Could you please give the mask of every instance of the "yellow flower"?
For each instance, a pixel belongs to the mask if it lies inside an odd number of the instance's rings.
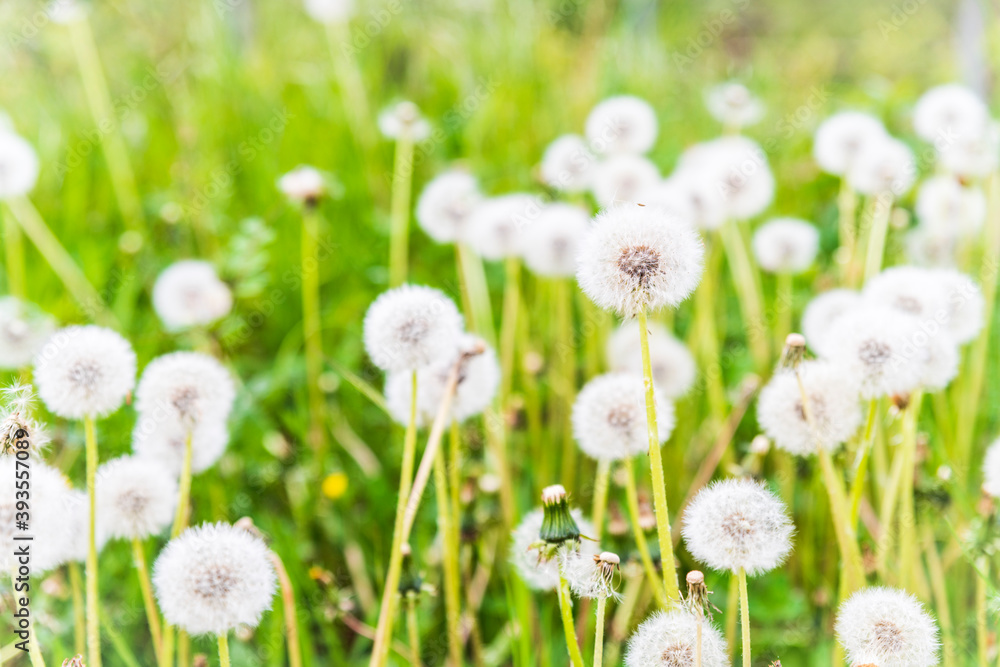
[[[342,472],[335,472],[327,476],[322,483],[322,491],[325,496],[333,500],[340,498],[346,491],[348,487],[348,479],[346,474]]]

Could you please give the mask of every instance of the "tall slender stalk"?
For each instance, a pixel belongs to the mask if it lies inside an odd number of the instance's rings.
[[[571,295],[567,279],[559,279],[553,284],[554,309],[556,316],[556,348],[555,353],[557,378],[554,383],[560,400],[561,433],[563,442],[562,453],[561,479],[567,488],[575,488],[575,482],[578,450],[572,432],[572,413],[576,380],[576,350],[573,338],[572,309]]]
[[[158,665],[162,666],[162,634],[159,615],[153,595],[144,548],[141,541],[137,538],[133,538],[132,545],[134,563],[139,581],[149,628],[153,643],[154,654]]]
[[[290,667],[302,667],[302,656],[294,591],[292,583],[283,562],[276,552],[271,551],[270,556],[278,577],[283,606],[283,612],[285,624],[288,653],[288,659]]]
[[[650,463],[658,538],[660,549],[664,586],[668,603],[673,604],[680,601],[679,587],[675,564],[668,509],[657,422],[653,379],[648,336],[647,316],[644,310],[639,315],[640,344],[642,356]]]
[[[599,460],[595,478],[595,489],[593,497],[593,501],[591,517],[596,533],[592,538],[599,542],[603,535],[604,520],[607,508],[608,494],[611,466],[611,460]]]
[[[705,274],[695,293],[695,308],[694,313],[697,336],[695,340],[703,368],[702,375],[705,379],[707,395],[712,416],[720,425],[726,418],[726,399],[716,318],[716,304],[719,271],[723,254],[718,241],[710,239]]]
[[[68,565],[74,620],[74,654],[81,655],[86,654],[86,619],[84,603],[83,582],[78,562],[72,560]]]
[[[421,667],[421,653],[419,627],[417,611],[417,602],[418,598],[414,595],[407,598],[407,629],[409,642],[411,666],[417,667]]]
[[[584,667],[582,655],[577,641],[572,611],[572,604],[570,594],[569,585],[564,575],[562,566],[560,563],[559,572],[558,599],[564,633],[571,665],[575,667]]]
[[[653,564],[649,551],[644,532],[639,522],[639,511],[634,469],[632,458],[625,458],[626,474],[626,499],[635,542],[645,573],[658,604],[662,608],[666,608],[668,604],[664,586]]]
[[[96,475],[98,464],[98,453],[95,423],[93,416],[88,416],[84,418],[86,458],[86,479],[89,509],[88,516],[88,548],[85,571],[86,577],[87,642],[88,648],[88,666],[101,667],[100,635],[98,609],[98,564],[96,542]]]
[[[593,667],[602,667],[603,659],[603,647],[606,606],[607,598],[603,595],[598,597],[596,612],[595,636],[593,660]]]
[[[301,273],[303,320],[303,334],[305,353],[307,391],[309,402],[309,442],[317,456],[317,464],[322,467],[325,441],[324,426],[324,401],[319,385],[319,380],[322,370],[323,358],[320,307],[318,242],[319,234],[319,215],[314,203],[306,203],[302,216],[300,269]]]
[[[354,55],[355,51],[352,47],[349,26],[346,22],[340,21],[326,25],[326,32],[336,79],[341,92],[341,98],[353,135],[367,153],[375,144],[374,121],[368,94],[364,86],[362,75]]]
[[[453,667],[459,667],[462,663],[460,628],[460,577],[458,555],[455,550],[456,544],[453,538],[452,521],[444,454],[443,449],[439,448],[434,459],[435,488],[439,531],[441,538],[443,569],[444,594],[449,662]]]
[[[899,538],[900,580],[902,588],[913,591],[915,579],[915,569],[919,557],[916,544],[916,518],[914,502],[914,479],[916,472],[916,452],[917,422],[922,402],[922,392],[918,390],[912,394],[903,419],[902,440],[903,469],[900,490]]]
[[[231,667],[229,650],[228,639],[228,634],[222,634],[218,636],[218,647],[219,651],[220,667]]]
[[[987,620],[987,593],[989,561],[984,556],[977,560],[975,571],[976,580],[975,585],[975,617],[978,665],[983,666],[988,664],[988,658],[989,636]]]
[[[730,267],[730,271],[738,296],[748,343],[758,373],[762,373],[770,366],[770,350],[759,277],[750,258],[743,236],[735,221],[726,221],[720,229],[720,235]]]
[[[838,212],[839,216],[838,227],[839,252],[843,254],[838,259],[839,272],[842,284],[847,284],[847,276],[850,268],[853,264],[856,245],[857,231],[855,221],[857,202],[857,194],[845,177],[842,181],[838,197]]]
[[[794,277],[784,270],[776,275],[777,288],[774,307],[776,314],[775,337],[776,349],[781,349],[788,334],[791,333],[794,309]]]
[[[870,399],[869,408],[862,440],[855,457],[855,476],[851,486],[850,497],[850,526],[857,526],[860,507],[860,501],[863,494],[868,465],[874,445],[875,429],[877,423],[878,405],[878,399]]]
[[[187,526],[190,510],[190,495],[192,480],[192,432],[189,430],[185,437],[185,447],[179,485],[178,502],[170,538],[176,538]]]
[[[737,573],[740,598],[740,615],[742,631],[742,659],[743,667],[751,667],[751,644],[747,582],[745,569],[741,567]]]
[[[501,377],[500,392],[501,408],[505,408],[512,386],[518,313],[520,306],[520,260],[515,257],[510,257],[505,260],[505,278],[500,336],[500,349]]]
[[[489,343],[495,346],[496,338],[490,296],[481,258],[473,252],[462,242],[458,241],[455,245],[460,289],[463,293],[463,310],[470,319],[470,329]]]
[[[409,131],[404,129],[402,135],[397,138],[395,153],[391,193],[390,228],[390,286],[397,286],[406,281],[408,273],[409,231],[409,213],[412,183],[414,141]]]
[[[864,274],[864,281],[869,280],[881,270],[889,224],[894,201],[892,194],[887,192],[878,196],[874,204],[866,246],[866,256]]]
[[[22,235],[12,213],[8,212],[8,214],[3,216],[3,238],[5,250],[5,259],[8,293],[19,298],[25,298],[25,281],[24,253]]]

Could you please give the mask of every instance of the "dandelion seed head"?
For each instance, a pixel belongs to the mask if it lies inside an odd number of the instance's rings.
[[[522,193],[516,193],[486,199],[473,212],[468,223],[466,239],[473,250],[486,260],[494,261],[510,257],[520,256],[524,247],[524,230],[535,222],[541,214],[543,203],[535,196]]]
[[[191,468],[194,474],[200,473],[214,465],[225,451],[229,440],[229,434],[225,421],[220,419],[202,420],[190,431],[182,425],[170,422],[147,415],[140,415],[132,434],[132,449],[136,456],[155,462],[172,475],[179,476],[182,470],[187,438],[191,436],[192,456]]]
[[[136,356],[129,342],[112,330],[94,325],[64,327],[53,333],[35,356],[35,380],[39,395],[50,411],[65,418],[80,419],[87,416],[98,417],[104,416],[118,409],[134,386],[136,370]]]
[[[678,216],[684,220],[689,220],[698,228],[704,230],[716,230],[727,220],[729,213],[725,197],[719,188],[712,170],[705,167],[687,166],[676,171],[668,180],[682,196],[681,203],[674,206],[665,206],[670,210],[676,211]],[[656,195],[649,197],[648,205],[657,205]]]
[[[939,284],[945,295],[945,308],[947,312],[944,323],[956,343],[963,344],[971,341],[979,335],[984,323],[985,300],[981,288],[970,276],[953,269],[936,268],[928,270],[928,274],[932,280]]]
[[[263,540],[242,529],[222,522],[190,528],[168,543],[155,562],[152,580],[160,607],[167,622],[194,635],[208,634],[221,635],[241,625],[256,627],[265,611],[269,610],[276,588],[276,577],[268,549]]]
[[[27,531],[17,530],[15,520],[18,513],[16,491],[16,472],[24,470],[23,463],[19,467],[14,456],[1,456],[0,461],[0,549],[0,564],[8,573],[17,566],[16,547],[23,542],[15,541],[14,537],[32,536],[31,549],[31,566],[33,574],[38,574],[55,568],[64,563],[68,555],[66,535],[69,531],[69,518],[64,508],[65,499],[70,490],[67,480],[60,471],[40,460],[32,458],[26,462],[30,467],[31,492],[29,526]]]
[[[615,590],[620,580],[620,558],[615,554],[606,552],[590,557],[575,550],[563,550],[559,554],[565,577],[573,594],[580,598],[621,600],[621,595]]]
[[[919,186],[916,203],[916,215],[921,225],[932,230],[946,231],[962,236],[974,234],[981,229],[986,217],[986,199],[981,187],[964,185],[952,175],[937,175],[927,179]]]
[[[97,474],[96,496],[97,518],[96,530],[102,535],[102,542],[111,539],[142,540],[161,533],[172,522],[178,497],[178,484],[174,475],[164,469],[154,460],[129,456],[124,456],[107,461],[99,467]]]
[[[321,172],[315,168],[307,165],[301,165],[283,175],[278,181],[277,186],[280,191],[291,200],[301,203],[315,204],[322,196],[326,188],[325,180]]]
[[[830,341],[829,332],[836,321],[845,314],[861,306],[862,302],[861,296],[858,292],[847,289],[833,289],[815,296],[809,303],[802,316],[802,330],[810,348],[820,356],[826,356],[830,349]]]
[[[0,369],[18,370],[29,365],[37,352],[53,331],[55,327],[53,319],[30,304],[12,296],[0,297]]]
[[[592,149],[599,154],[613,154],[617,153],[640,154],[648,152],[654,144],[658,133],[658,125],[655,113],[651,105],[638,97],[623,95],[605,99],[593,108],[586,121],[585,133]]]
[[[590,216],[585,210],[575,205],[556,203],[544,206],[538,218],[523,230],[523,258],[527,267],[539,276],[562,278],[575,276],[576,261],[581,243],[590,227]]]
[[[667,211],[674,217],[687,224],[698,225],[698,211],[695,205],[695,199],[683,178],[672,176],[655,183],[636,197],[637,202],[647,206],[658,208]]]
[[[947,138],[982,138],[989,121],[988,109],[982,100],[973,92],[964,86],[957,84],[946,84],[932,88],[923,94],[916,103],[913,114],[914,128],[919,136],[929,142],[937,143]]]
[[[0,398],[5,406],[0,413],[0,453],[11,454],[19,450],[18,442],[28,440],[28,453],[37,456],[47,447],[51,440],[48,432],[44,425],[32,417],[36,396],[33,388],[29,385],[14,384],[0,391]]]
[[[866,283],[861,294],[867,303],[875,307],[886,307],[922,319],[933,319],[946,312],[946,295],[942,284],[926,269],[913,266],[896,266],[884,270]]]
[[[633,317],[644,310],[656,310],[665,306],[676,306],[691,294],[701,279],[703,254],[703,246],[696,232],[659,209],[624,204],[607,210],[596,217],[589,233],[584,240],[578,259],[577,278],[582,289],[598,306],[626,317]]]
[[[591,187],[595,198],[600,206],[607,207],[617,204],[644,204],[640,197],[660,182],[661,178],[658,168],[647,158],[641,155],[627,154],[612,155],[596,165],[591,181]]]
[[[644,381],[641,374],[623,372],[600,375],[586,383],[575,400],[572,412],[572,420],[574,435],[581,450],[590,457],[598,460],[615,461],[646,453],[649,446],[646,415]],[[675,425],[674,407],[657,393],[655,399],[658,434],[661,443],[667,440]]]
[[[509,555],[510,561],[520,577],[529,588],[540,591],[554,591],[559,582],[559,564],[557,558],[540,559],[537,546],[544,516],[543,510],[538,508],[525,515],[519,525],[513,530]],[[594,527],[582,514],[579,509],[572,509],[570,513],[582,535],[595,535]],[[592,558],[599,550],[595,542],[588,540],[581,540],[578,545],[579,552],[582,556]]]
[[[229,285],[220,280],[214,268],[210,263],[198,260],[182,260],[172,264],[160,273],[153,287],[152,300],[154,309],[168,331],[180,331],[194,327],[207,326],[226,316],[232,310],[233,298]]]
[[[913,337],[917,350],[917,357],[922,362],[921,373],[921,385],[928,390],[935,391],[945,388],[958,375],[959,365],[959,353],[958,346],[951,334],[946,331],[939,331],[926,336],[926,342],[916,336]]]
[[[748,138],[740,136],[726,136],[694,146],[682,155],[679,167],[683,172],[689,169],[699,170],[710,185],[706,190],[724,202],[726,217],[738,220],[749,219],[763,212],[773,200],[775,183],[765,152],[757,143]]]
[[[305,9],[308,15],[318,22],[325,24],[330,24],[345,23],[355,13],[355,0],[304,0]]]
[[[919,266],[945,268],[954,267],[958,249],[959,238],[953,229],[936,229],[923,225],[918,225],[907,232],[904,241],[905,256],[911,264]]]
[[[940,166],[949,172],[965,178],[982,178],[995,171],[1000,163],[1000,123],[990,121],[980,136],[970,132],[969,136],[950,137],[944,142],[934,142],[938,152],[938,161]]]
[[[750,577],[771,570],[784,562],[792,548],[791,540],[794,529],[784,504],[763,485],[749,479],[728,479],[713,483],[698,493],[684,512],[682,533],[689,551],[699,561],[716,570],[736,572],[742,567]]]
[[[983,491],[993,498],[1000,498],[1000,437],[988,447],[985,455],[982,469],[984,481],[982,487]]]
[[[577,135],[562,135],[549,144],[543,155],[540,167],[541,178],[544,183],[560,192],[573,193],[583,192],[589,188],[596,163],[596,158],[590,150],[584,138]]]
[[[705,96],[706,106],[711,116],[726,126],[741,128],[757,123],[764,116],[764,107],[760,100],[745,86],[736,82],[727,82],[709,88]]]
[[[915,182],[917,170],[915,157],[910,149],[902,142],[891,137],[887,136],[881,139],[867,143],[862,148],[848,170],[846,177],[851,186],[860,193],[871,196],[883,195],[888,193],[898,197],[908,192]]]
[[[422,115],[419,108],[411,101],[400,101],[383,111],[378,118],[378,126],[383,135],[389,138],[397,140],[407,136],[416,143],[424,140],[431,134],[431,127],[429,123]]]
[[[235,386],[230,372],[216,359],[204,353],[183,351],[166,354],[156,358],[147,365],[142,374],[136,390],[135,408],[143,417],[149,417],[190,430],[207,421],[218,421],[225,422],[232,408],[235,397]]]
[[[0,200],[21,196],[27,194],[34,188],[39,172],[39,161],[34,149],[26,140],[9,130],[0,128]]]
[[[796,274],[806,271],[813,265],[819,249],[819,233],[815,226],[806,221],[794,218],[775,218],[759,227],[753,235],[752,248],[755,256],[761,268],[768,272]]]
[[[457,169],[441,173],[426,185],[418,200],[415,215],[419,224],[429,236],[439,243],[451,243],[462,240],[472,213],[482,200],[477,181],[471,174]]]
[[[869,306],[854,309],[837,319],[829,331],[829,348],[826,358],[857,376],[862,397],[868,399],[886,396],[907,394],[921,384],[922,363],[912,358],[909,346],[911,338],[919,326],[919,322],[912,316],[883,307],[878,308]]]
[[[412,371],[429,365],[452,353],[457,347],[464,323],[454,303],[440,291],[429,287],[413,285],[403,285],[384,292],[370,306],[364,319],[364,339],[366,349],[374,364],[385,371]]]
[[[864,146],[885,138],[887,134],[881,121],[870,114],[856,111],[843,111],[833,115],[823,121],[816,132],[813,150],[813,155],[821,169],[828,173],[840,176],[845,176],[858,158]]]
[[[674,400],[687,393],[693,385],[697,374],[697,366],[691,353],[683,343],[675,337],[662,325],[656,322],[649,322],[647,327],[651,367],[655,388],[667,399]],[[641,376],[643,372],[639,325],[634,321],[624,323],[612,333],[608,340],[606,351],[608,367],[613,371],[637,374]]]
[[[658,611],[651,615],[640,625],[629,639],[624,662],[627,667],[694,667],[699,619],[687,609],[677,609],[669,611]],[[701,619],[702,667],[723,667],[729,664],[726,643],[722,635],[708,619]]]
[[[883,667],[930,667],[938,664],[938,628],[934,620],[915,597],[903,590],[884,587],[871,587],[856,592],[839,607],[835,628],[838,639],[845,650],[849,663],[855,665],[870,663]]]
[[[46,9],[47,14],[53,23],[65,25],[79,21],[85,18],[87,14],[87,8],[83,3],[78,0],[53,0]]]

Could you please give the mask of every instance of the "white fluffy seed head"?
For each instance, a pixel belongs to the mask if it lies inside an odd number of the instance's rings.
[[[168,543],[155,562],[152,580],[160,607],[167,622],[194,635],[209,634],[221,636],[240,625],[256,627],[265,611],[269,610],[276,587],[276,577],[269,551],[263,540],[242,529],[222,522],[190,528]]]
[[[467,225],[472,213],[482,200],[477,181],[471,174],[460,170],[452,170],[440,174],[427,184],[418,200],[415,213],[418,223],[431,238],[440,243],[452,243],[462,239]]]
[[[71,488],[63,498],[63,508],[69,524],[63,545],[66,561],[85,562],[89,549],[89,500],[86,491]],[[99,552],[103,549],[104,543],[98,538],[102,536],[98,534],[96,547]]]
[[[166,425],[175,425],[187,432],[207,422],[225,422],[232,408],[235,397],[235,386],[230,372],[216,359],[203,353],[182,351],[167,354],[156,358],[145,367],[136,390],[135,407],[141,416],[140,421],[151,419]]]
[[[152,416],[140,415],[132,435],[132,451],[139,457],[156,462],[172,475],[177,476],[181,474],[189,430],[179,425],[159,420]],[[202,472],[212,466],[224,453],[228,444],[229,434],[226,424],[223,420],[211,419],[200,423],[190,432],[192,451],[192,472],[196,474]]]
[[[864,146],[884,138],[887,134],[880,120],[870,114],[856,111],[844,111],[835,114],[823,121],[816,131],[813,154],[821,169],[828,173],[844,177],[858,158]]]
[[[804,272],[812,266],[819,249],[819,234],[815,226],[806,221],[794,218],[777,218],[769,221],[758,228],[754,234],[752,242],[752,249],[761,268],[768,272],[796,274]]]
[[[914,596],[902,590],[885,587],[871,587],[856,592],[839,607],[835,628],[837,636],[847,655],[849,663],[853,665],[873,664],[879,667],[931,667],[938,664],[938,627],[934,620]]]
[[[30,304],[12,296],[0,297],[0,369],[16,370],[28,366],[42,345],[52,333],[55,325],[53,319]]]
[[[681,219],[689,219],[698,228],[704,230],[716,230],[727,220],[729,214],[726,199],[720,189],[710,168],[693,166],[687,166],[676,171],[669,179],[681,196],[682,203],[676,205],[682,208],[676,209]],[[648,197],[650,205],[656,205],[656,195]],[[675,209],[674,205],[666,208]]]
[[[304,4],[307,14],[315,20],[324,24],[332,24],[343,23],[350,19],[354,12],[355,8],[355,0],[305,0]]]
[[[981,288],[970,276],[953,269],[928,269],[931,278],[938,283],[945,294],[947,317],[945,325],[957,344],[963,344],[971,341],[979,335],[984,323],[985,300]]]
[[[399,140],[404,137],[416,142],[422,141],[430,135],[431,127],[429,123],[422,115],[419,109],[412,101],[401,101],[384,110],[378,117],[378,125],[381,132],[388,138]]]
[[[947,231],[960,236],[967,236],[978,232],[984,223],[986,215],[986,198],[981,188],[977,186],[965,186],[954,176],[942,174],[928,178],[919,187],[916,203],[916,215],[921,225],[933,230]]]
[[[706,106],[710,114],[714,118],[728,127],[739,128],[751,125],[759,121],[764,116],[764,107],[760,100],[745,86],[736,82],[728,82],[708,88],[705,97]]]
[[[495,351],[480,338],[463,333],[456,351],[417,372],[417,427],[429,426],[437,414],[450,374],[458,355],[475,347],[483,346],[484,352],[464,359],[460,369],[455,394],[452,400],[451,419],[461,422],[483,412],[492,402],[499,384],[500,368]],[[390,414],[399,423],[405,426],[409,422],[412,393],[412,371],[398,371],[390,373],[386,380],[385,395]]]
[[[560,192],[573,193],[583,192],[590,187],[596,159],[583,137],[576,135],[563,135],[551,142],[544,152],[540,167],[541,180],[547,185]]]
[[[700,281],[704,251],[701,240],[692,228],[659,209],[632,205],[612,207],[598,215],[582,246],[578,261],[577,277],[582,290],[599,306],[627,317],[634,317],[644,310],[656,310],[665,306],[676,306],[691,294]]]
[[[959,84],[945,84],[929,90],[920,97],[914,109],[913,118],[914,128],[919,136],[929,142],[944,145],[956,138],[982,138],[989,121],[988,109],[981,99],[969,89]]]
[[[773,569],[782,563],[791,551],[794,528],[784,504],[762,484],[748,479],[730,479],[716,482],[699,492],[684,512],[682,531],[688,550],[699,561],[716,570],[736,572],[742,567],[748,575],[756,575]]]
[[[539,551],[534,547],[539,541],[544,514],[543,509],[538,508],[525,515],[519,525],[513,530],[509,555],[510,560],[521,579],[531,589],[541,591],[554,591],[560,581],[557,559],[539,560]],[[571,509],[571,515],[583,536],[595,535],[594,526],[584,518],[579,509]],[[579,553],[587,558],[597,555],[599,551],[597,544],[591,540],[584,539],[579,542]]]
[[[646,619],[629,639],[624,662],[627,667],[694,667],[696,658],[699,619],[687,609],[677,609],[669,611],[658,611]],[[726,641],[710,620],[701,619],[701,667],[723,667],[729,664]]]
[[[1000,498],[1000,439],[996,439],[988,448],[985,455],[982,469],[983,477],[983,481],[982,488],[985,493],[994,498]]]
[[[523,259],[528,269],[541,276],[560,278],[575,276],[577,258],[580,246],[589,229],[590,223],[590,216],[585,210],[575,205],[557,203],[544,206],[538,218],[523,230]]]
[[[627,373],[608,373],[596,377],[585,384],[575,400],[572,412],[573,432],[580,449],[591,458],[608,461],[621,460],[646,453],[649,446],[647,427],[644,382],[641,374]],[[672,405],[657,394],[655,402],[659,442],[666,442],[675,424],[675,413]]]
[[[73,23],[82,20],[87,16],[89,5],[85,5],[78,0],[52,0],[46,9],[46,12],[53,23],[65,25]]]
[[[521,192],[487,199],[477,206],[471,215],[468,223],[466,239],[473,250],[485,259],[493,261],[521,255],[523,248],[523,231],[537,220],[543,208],[543,203],[535,196]]]
[[[966,178],[982,178],[995,171],[1000,163],[1000,123],[991,120],[980,137],[973,134],[956,138],[952,137],[945,141],[936,143],[939,165],[947,171]]]
[[[647,158],[641,155],[620,154],[611,156],[596,165],[591,180],[591,187],[595,198],[600,206],[607,207],[618,204],[644,204],[640,197],[660,182],[661,178],[658,168]]]
[[[229,285],[220,280],[213,266],[208,262],[197,260],[183,260],[174,263],[161,272],[153,287],[152,300],[154,309],[168,331],[178,331],[196,327],[209,325],[226,316],[232,310],[233,298]]]
[[[314,203],[324,194],[326,187],[322,173],[313,167],[306,165],[301,165],[281,177],[277,183],[278,189],[291,200],[301,203]]]
[[[907,232],[905,236],[905,256],[911,264],[927,267],[954,267],[959,245],[959,238],[953,229],[933,229],[923,225],[918,225]]]
[[[657,391],[667,399],[676,399],[687,393],[693,385],[697,374],[697,367],[692,354],[682,342],[676,338],[662,325],[651,321],[648,325],[648,339],[652,374]],[[622,324],[608,339],[606,354],[608,366],[612,371],[632,373],[641,376],[643,372],[639,325],[633,321]]]
[[[617,555],[605,552],[597,556],[586,555],[574,550],[564,550],[558,553],[566,580],[573,594],[580,598],[597,599],[611,598],[620,602],[621,596],[616,592],[616,587],[622,577],[618,568],[620,561]]]
[[[112,330],[94,325],[64,327],[53,333],[35,356],[35,380],[39,395],[50,411],[65,418],[78,419],[88,416],[97,417],[106,415],[118,409],[134,386],[136,371],[136,356],[129,342]]]
[[[637,200],[644,205],[659,208],[667,211],[680,220],[692,225],[698,224],[698,212],[695,205],[695,199],[683,179],[677,176],[672,176],[657,182],[638,195]]]
[[[374,364],[385,371],[413,371],[428,365],[450,354],[456,349],[463,326],[462,318],[453,301],[438,290],[426,286],[404,285],[384,292],[370,306],[364,319],[364,339],[366,349]]]
[[[805,456],[816,454],[819,445],[831,452],[852,436],[861,424],[862,416],[855,376],[826,361],[805,361],[798,368],[808,403],[809,410],[815,430],[811,427],[806,417],[799,382],[794,372],[777,373],[762,390],[758,403],[757,414],[760,425],[776,446],[794,455]]]
[[[595,152],[602,154],[624,153],[639,154],[648,152],[654,144],[658,133],[658,124],[654,110],[648,102],[637,97],[624,95],[605,99],[593,108],[586,121],[586,136]]]
[[[866,303],[875,307],[886,307],[925,320],[933,320],[945,312],[947,296],[942,285],[928,269],[912,266],[896,266],[884,270],[866,282],[861,295]]]
[[[775,183],[765,152],[755,141],[741,136],[726,136],[694,146],[682,155],[680,166],[681,170],[693,169],[702,170],[702,177],[708,179],[715,196],[721,198],[724,203],[728,217],[738,220],[749,219],[763,212],[770,204],[774,197]]]
[[[15,541],[14,537],[32,536],[31,549],[31,568],[34,575],[60,566],[68,557],[68,543],[67,538],[70,528],[70,518],[65,508],[66,499],[70,491],[67,481],[60,471],[37,459],[29,459],[31,488],[29,528],[25,531],[16,530],[17,498],[15,485],[17,480],[16,473],[24,470],[23,463],[16,468],[17,463],[14,456],[1,456],[0,461],[0,542],[0,566],[7,572],[17,565],[15,549],[24,542]]]
[[[903,195],[913,186],[917,172],[916,160],[912,152],[905,144],[891,137],[887,136],[865,144],[851,165],[846,175],[851,186],[859,192],[866,195],[882,195],[888,193],[896,197]]]
[[[25,195],[33,189],[37,180],[39,169],[39,162],[33,147],[21,137],[10,131],[0,127],[0,200]]]
[[[156,461],[128,456],[111,459],[98,468],[96,489],[97,521],[96,527],[102,542],[110,539],[143,540],[151,536],[160,534],[172,521],[178,497],[178,486],[176,478]]]

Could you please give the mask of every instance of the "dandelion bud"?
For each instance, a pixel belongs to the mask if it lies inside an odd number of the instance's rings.
[[[539,549],[539,537],[544,520],[544,509],[536,509],[524,516],[520,524],[512,531],[510,553],[510,561],[520,577],[529,588],[536,590],[554,590],[559,582],[558,559],[544,558],[543,550]],[[594,529],[591,523],[584,518],[577,508],[570,512],[571,518],[583,534],[594,534]],[[591,557],[598,554],[596,543],[590,540],[582,540],[576,545],[581,556]]]
[[[844,649],[850,664],[859,665],[869,663],[883,667],[930,667],[938,664],[938,629],[935,622],[915,597],[902,590],[884,587],[872,587],[856,592],[840,606],[835,626],[837,637]]]
[[[9,130],[0,127],[0,201],[10,198],[24,195],[31,191],[37,180],[39,169],[39,162],[34,149],[26,140]]]
[[[207,262],[196,260],[182,260],[170,265],[158,276],[153,288],[152,299],[154,309],[168,331],[179,331],[201,326],[207,326],[226,316],[232,310],[233,300],[232,293],[228,285],[220,280],[213,266]]]
[[[691,570],[686,576],[686,581],[689,587],[699,586],[704,584],[704,575],[701,571],[695,570]]]
[[[570,512],[565,489],[562,485],[551,485],[542,490],[542,498],[544,517],[538,536],[545,542],[551,544],[559,544],[572,540],[580,540],[580,531]]]
[[[721,634],[713,625],[685,609],[676,609],[671,611],[662,611],[654,613],[641,624],[629,640],[624,662],[627,667],[647,667],[654,665],[665,667],[689,667],[695,664],[699,627],[701,631],[701,667],[723,667],[729,664],[726,642]]]
[[[364,338],[367,351],[375,365],[387,371],[412,371],[427,366],[451,353],[455,349],[463,327],[462,318],[453,302],[438,290],[424,286],[404,285],[383,293],[370,306],[364,320]]]
[[[611,598],[619,601],[622,597],[616,592],[616,587],[620,579],[620,559],[616,554],[609,552],[603,552],[594,556],[586,556],[574,550],[566,550],[559,555],[562,560],[563,571],[572,592],[580,598],[603,599]]]
[[[307,165],[302,165],[283,175],[278,181],[277,185],[279,190],[291,200],[310,206],[316,206],[326,190],[323,174],[316,169]]]
[[[749,449],[751,453],[757,456],[764,456],[769,452],[771,443],[767,436],[759,434],[754,437],[750,444]]]

